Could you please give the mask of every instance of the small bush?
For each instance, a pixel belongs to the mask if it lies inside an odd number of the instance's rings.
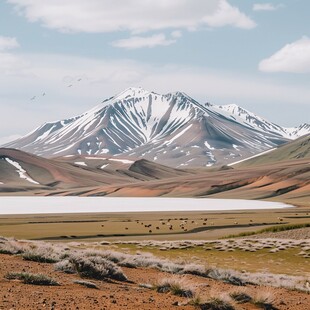
[[[6,275],[5,278],[9,280],[20,280],[24,283],[27,284],[38,285],[57,286],[59,285],[59,283],[51,278],[45,275],[41,274],[36,274],[21,272],[22,273],[11,272]]]
[[[195,275],[204,277],[208,277],[211,270],[212,269],[208,269],[204,266],[195,264],[188,264],[183,267],[182,273],[187,274]]]
[[[55,263],[59,261],[57,259],[47,255],[46,253],[37,253],[33,251],[27,251],[21,255],[24,260],[37,262],[44,263]]]
[[[230,271],[218,269],[214,269],[209,272],[209,277],[213,279],[222,281],[225,283],[226,283],[238,286],[243,286],[247,283],[240,278],[232,274],[232,272]]]
[[[259,291],[254,298],[253,297],[252,303],[258,307],[265,310],[273,310],[277,309],[273,306],[274,299],[271,292],[267,291]]]
[[[80,280],[76,280],[72,282],[86,287],[89,288],[95,289],[99,289],[99,288],[95,283],[87,281]]]
[[[0,254],[5,254],[14,255],[19,254],[23,252],[22,248],[16,241],[6,240],[4,242],[0,244]]]
[[[70,258],[70,262],[74,265],[76,272],[78,272],[81,277],[91,278],[101,280],[109,278],[120,281],[127,281],[127,278],[122,271],[120,267],[119,267],[114,263],[106,259],[99,256],[84,257],[84,256],[80,257],[74,256]]]
[[[57,271],[63,272],[68,274],[72,274],[76,273],[76,270],[74,264],[67,259],[58,262],[54,265],[54,269]]]

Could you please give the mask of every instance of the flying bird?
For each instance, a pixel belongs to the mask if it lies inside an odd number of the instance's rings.
[[[74,85],[71,84],[66,87],[72,87]]]
[[[76,81],[80,82],[82,79],[83,78],[80,78]]]
[[[34,100],[36,97],[37,96],[32,96],[34,97],[30,98],[30,100]]]
[[[46,94],[45,91],[42,95],[43,96],[47,95]]]

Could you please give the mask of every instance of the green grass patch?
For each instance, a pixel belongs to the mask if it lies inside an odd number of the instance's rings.
[[[233,235],[229,235],[223,238],[224,239],[234,238],[239,237],[244,237],[258,234],[265,233],[273,233],[280,232],[297,229],[306,228],[310,227],[310,223],[306,223],[302,224],[293,224],[274,226],[262,229],[257,231],[251,232],[245,232],[238,234]]]

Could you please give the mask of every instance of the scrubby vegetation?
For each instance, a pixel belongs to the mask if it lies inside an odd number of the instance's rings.
[[[275,310],[277,309],[273,306],[274,300],[274,299],[270,291],[265,291],[259,290],[261,291],[257,291],[255,296],[253,297],[252,302],[253,304],[262,309],[267,310]]]
[[[183,262],[175,262],[167,259],[159,258],[149,253],[141,253],[131,254],[108,250],[79,249],[79,243],[65,244],[56,244],[40,242],[27,241],[19,241],[14,239],[0,238],[0,249],[3,253],[20,255],[25,259],[46,263],[54,263],[55,270],[61,272],[74,274],[78,274],[83,278],[102,280],[110,279],[120,281],[129,281],[121,268],[121,267],[140,268],[153,268],[176,275],[182,275],[189,274],[212,279],[239,286],[243,286],[249,283],[279,287],[283,287],[302,291],[309,292],[309,288],[305,277],[270,274],[271,273],[256,273],[242,272],[218,268],[212,268],[206,265]],[[273,240],[268,239],[264,240],[230,240],[202,241],[159,242],[149,241],[138,242],[135,244],[142,245],[151,245],[159,247],[198,247],[205,248],[210,247],[229,251],[236,248],[242,250],[255,251],[259,249],[276,249],[300,246],[306,254],[302,255],[308,255],[310,248],[308,242],[296,240],[290,242]],[[102,246],[99,242],[87,246]]]
[[[100,289],[99,288],[95,283],[88,281],[80,280],[77,280],[73,281],[73,283],[78,284],[84,286],[88,288],[96,289]]]
[[[157,284],[153,285],[153,287],[157,292],[161,293],[165,293],[170,292],[174,295],[190,298],[194,296],[194,290],[190,285],[190,284],[182,279],[172,277],[170,278],[165,278],[158,282]]]
[[[224,238],[225,239],[233,238],[250,236],[258,234],[267,233],[275,233],[280,232],[297,229],[306,228],[310,227],[310,223],[305,223],[303,224],[296,224],[282,225],[274,226],[262,229],[257,231],[249,232],[245,232],[238,234],[233,235],[229,235]]]
[[[234,291],[229,294],[229,295],[233,300],[239,304],[247,303],[252,301],[252,297],[245,292],[241,291]]]
[[[59,285],[59,283],[51,278],[45,275],[41,274],[35,274],[23,272],[11,272],[6,275],[6,279],[11,280],[21,280],[23,283],[27,284],[38,285],[57,286]]]
[[[204,301],[199,304],[199,309],[204,310],[232,310],[236,309],[225,299],[227,298],[216,297],[212,297]]]
[[[120,281],[127,281],[127,278],[119,267],[114,263],[100,256],[89,256],[89,257],[82,255],[79,256],[75,255],[70,258],[70,261],[79,275],[82,277],[91,278],[95,279],[102,280],[109,278]]]

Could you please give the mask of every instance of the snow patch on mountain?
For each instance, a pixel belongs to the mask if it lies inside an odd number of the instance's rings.
[[[251,127],[260,131],[264,132],[268,131],[283,137],[294,140],[302,136],[310,133],[310,124],[303,124],[297,127],[290,128],[282,127],[265,119],[264,119],[257,115],[235,104],[229,104],[227,105],[222,105],[218,106],[212,105],[213,109],[220,109],[226,112],[228,116],[236,120],[237,121],[241,122],[245,125]]]
[[[17,162],[12,160],[11,159],[6,157],[5,160],[10,164],[16,168],[16,172],[18,173],[20,178],[23,179],[24,179],[29,182],[35,184],[40,184],[34,180],[28,175],[26,170],[23,169],[21,165]]]

